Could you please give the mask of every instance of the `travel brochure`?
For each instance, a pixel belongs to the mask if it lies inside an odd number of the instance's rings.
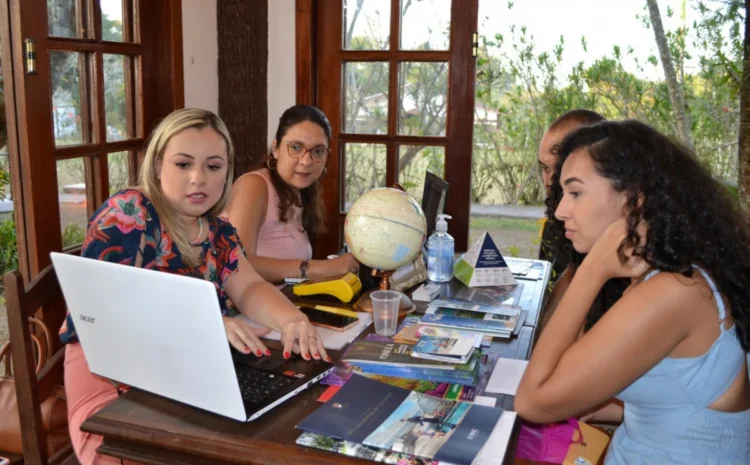
[[[404,344],[374,335],[369,335],[362,341],[354,342],[342,357],[343,361],[357,367],[357,370],[365,374],[402,377],[412,379],[416,379],[468,386],[475,386],[477,379],[480,362],[480,354],[476,351],[467,362],[463,364],[429,360],[412,357],[413,344]]]
[[[352,442],[340,440],[324,435],[307,432],[305,432],[295,441],[299,445],[337,453],[352,457],[359,458],[371,461],[397,465],[439,465],[438,461],[419,458],[409,455],[385,450]]]
[[[413,357],[421,358],[430,360],[443,361],[451,363],[466,363],[469,359],[473,352],[475,347],[475,338],[472,334],[466,337],[448,337],[426,336],[421,337],[417,344],[413,347],[412,354]]]
[[[360,376],[353,376],[329,401],[299,423],[297,427],[305,431],[384,450],[461,465],[470,465],[492,432],[502,413],[502,409],[442,399],[392,386]]]
[[[407,316],[400,330],[393,337],[393,341],[408,344],[417,344],[423,336],[455,338],[472,338],[474,347],[479,348],[483,346],[489,346],[491,342],[491,338],[485,343],[485,338],[481,335],[470,331],[466,331],[445,327],[422,324],[420,316]],[[413,321],[408,320],[413,317]]]
[[[447,362],[440,362],[412,357],[412,350],[415,345],[398,343],[391,341],[381,341],[364,339],[353,343],[342,358],[346,361],[361,366],[373,364],[375,365],[404,367],[425,368],[445,370],[454,370],[458,369],[455,363]]]
[[[479,334],[500,337],[509,337],[515,332],[519,330],[525,320],[526,312],[517,308],[509,309],[504,313],[483,313],[470,310],[462,310],[453,308],[434,306],[430,306],[421,320],[421,324],[440,326],[453,328],[466,331],[471,331]]]

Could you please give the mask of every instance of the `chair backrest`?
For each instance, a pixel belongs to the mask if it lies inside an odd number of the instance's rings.
[[[56,448],[54,456],[48,457],[49,439],[43,423],[41,404],[53,394],[63,382],[63,365],[65,350],[58,338],[38,332],[38,325],[34,325],[34,334],[30,323],[41,311],[41,318],[54,336],[65,316],[65,304],[54,268],[50,265],[43,270],[29,285],[25,286],[21,275],[16,271],[10,271],[4,276],[6,304],[12,363],[19,412],[25,464],[38,464],[43,465],[59,463],[73,454],[68,438],[66,446]],[[37,370],[37,361],[40,356],[47,362]],[[40,353],[48,350],[47,354]]]

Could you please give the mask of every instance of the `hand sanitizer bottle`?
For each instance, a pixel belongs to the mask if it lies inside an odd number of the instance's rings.
[[[447,223],[445,218],[451,219],[450,215],[440,214],[437,220],[435,232],[429,237],[427,245],[427,260],[428,280],[438,282],[446,282],[451,280],[453,275],[454,238],[447,233]]]

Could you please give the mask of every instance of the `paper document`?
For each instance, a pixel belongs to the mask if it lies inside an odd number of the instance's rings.
[[[354,340],[372,321],[372,314],[364,312],[356,312],[360,321],[350,328],[344,331],[340,331],[316,326],[317,331],[322,338],[325,348],[331,350],[339,350]],[[280,341],[282,335],[277,331],[272,331],[261,338],[271,340]],[[251,326],[257,328],[262,328],[262,326],[250,320],[242,314],[236,318],[241,318]]]
[[[491,397],[481,396],[476,396],[473,402],[479,405],[483,405],[491,407],[495,407],[496,403],[496,399]]]
[[[489,381],[484,392],[492,393],[514,395],[517,393],[518,386],[526,368],[528,361],[502,358],[499,358],[493,370]]]
[[[515,412],[504,410],[492,432],[477,456],[473,460],[471,465],[498,465],[503,463],[504,459],[513,430],[517,415]],[[439,465],[453,465],[449,463],[441,461]]]

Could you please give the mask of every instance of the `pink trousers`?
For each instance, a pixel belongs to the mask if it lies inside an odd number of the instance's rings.
[[[81,431],[80,426],[86,420],[118,397],[117,390],[111,382],[91,373],[80,343],[66,345],[64,368],[70,438],[75,452],[82,465],[118,465],[123,464],[136,465],[136,462],[122,461],[118,458],[99,454],[95,451],[103,443],[103,437]]]

